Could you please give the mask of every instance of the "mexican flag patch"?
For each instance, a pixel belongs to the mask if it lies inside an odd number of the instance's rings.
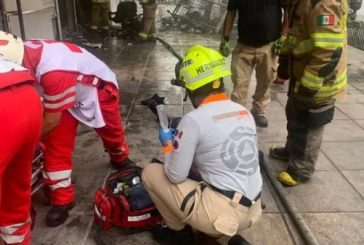
[[[333,26],[335,23],[335,19],[334,15],[320,15],[319,17],[318,15],[318,20],[317,22],[318,26]]]

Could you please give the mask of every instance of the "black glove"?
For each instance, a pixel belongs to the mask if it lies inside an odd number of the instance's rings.
[[[294,107],[298,110],[308,111],[309,110],[315,108],[316,104],[316,102],[314,99],[315,94],[319,91],[317,90],[313,90],[308,88],[301,85],[299,85],[298,90],[294,97]]]
[[[279,65],[277,71],[277,76],[282,79],[284,80],[288,80],[289,78],[289,57],[287,55],[281,54],[280,53],[278,61]]]

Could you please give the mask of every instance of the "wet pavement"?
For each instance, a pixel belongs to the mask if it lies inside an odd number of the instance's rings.
[[[285,190],[290,199],[295,205],[320,244],[364,244],[364,163],[362,155],[364,151],[364,82],[362,78],[364,74],[364,52],[351,48],[349,56],[350,83],[347,98],[337,103],[335,120],[327,126],[321,151],[315,174],[309,183]],[[139,166],[147,166],[153,157],[160,158],[161,150],[157,134],[158,124],[153,113],[139,103],[157,92],[161,96],[165,96],[168,113],[174,116],[181,116],[192,109],[191,103],[183,101],[184,94],[182,89],[171,86],[170,81],[174,76],[174,66],[177,60],[159,43],[141,43],[113,38],[105,38],[102,48],[90,50],[108,64],[116,74],[119,81],[121,97],[121,110],[131,153],[130,158],[136,161]],[[70,212],[70,216],[64,225],[54,228],[46,227],[44,220],[49,207],[40,192],[33,199],[37,212],[37,219],[32,238],[32,245],[95,245],[96,227],[93,223],[93,197],[96,190],[101,187],[107,175],[113,171],[108,162],[108,155],[104,152],[101,142],[93,131],[80,125],[74,154],[74,163],[73,180],[76,185],[76,207]],[[263,216],[258,223],[244,232],[243,236],[254,245],[263,244],[277,245],[286,244],[304,244],[265,176],[262,200],[266,206]],[[265,129],[258,129],[259,148],[266,153],[272,144],[284,144],[286,135],[284,108],[286,101],[287,85],[272,85],[272,101],[268,110],[269,127]],[[211,47],[218,48],[220,37],[200,34],[183,34],[176,31],[159,33],[181,55],[192,45],[201,44]],[[100,234],[106,244],[152,245],[158,243],[153,241],[149,233],[127,234],[117,228]],[[285,163],[267,157],[269,169],[276,174],[285,167]],[[225,82],[229,92],[233,86],[229,78]],[[251,92],[255,88],[253,80]]]

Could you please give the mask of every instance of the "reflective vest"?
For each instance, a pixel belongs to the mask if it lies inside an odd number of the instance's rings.
[[[323,0],[319,1],[303,0],[292,0],[288,6],[289,20],[289,27],[288,34],[283,52],[289,54],[291,58],[291,77],[295,82],[294,92],[298,93],[300,86],[304,86],[306,91],[309,90],[313,91],[315,101],[319,102],[328,100],[345,90],[347,82],[347,28],[346,28],[348,9],[348,5],[347,0]]]

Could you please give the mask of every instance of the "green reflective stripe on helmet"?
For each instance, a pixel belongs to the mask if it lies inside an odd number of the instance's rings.
[[[195,84],[197,86],[202,82],[199,82],[199,81],[204,79],[212,75],[213,75],[213,71],[211,69],[210,71],[200,74],[199,75],[194,77],[190,77],[189,73],[185,71],[181,74],[189,83],[185,85],[187,86],[193,84]]]
[[[179,71],[179,78],[185,82],[185,87],[190,90],[195,90],[209,83],[231,74],[230,70],[227,65],[224,57],[220,53],[215,50],[201,46],[197,45],[189,49],[182,62],[182,66]]]
[[[307,70],[305,70],[303,76],[301,80],[301,84],[306,87],[315,90],[317,90],[321,88],[323,84],[324,80],[324,78],[318,76]]]

